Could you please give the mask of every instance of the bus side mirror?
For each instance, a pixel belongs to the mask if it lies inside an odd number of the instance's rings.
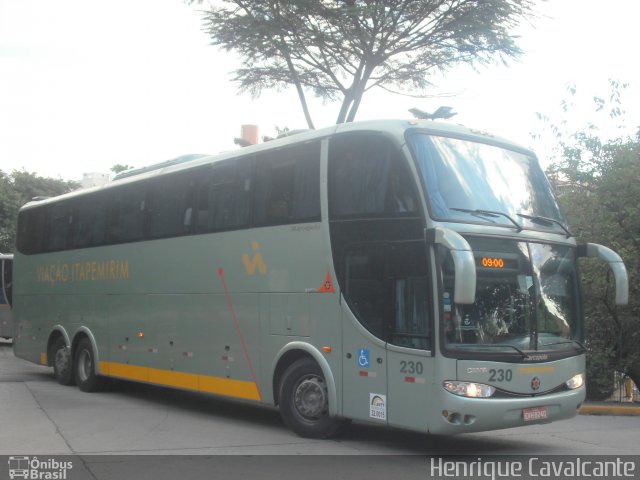
[[[442,227],[435,227],[426,231],[426,238],[430,243],[441,244],[449,250],[453,259],[455,272],[454,295],[454,302],[457,304],[472,304],[475,302],[476,280],[476,271],[475,260],[472,249],[467,241],[458,233],[450,229]]]
[[[615,301],[616,305],[628,305],[628,276],[626,268],[620,256],[612,250],[602,245],[592,243],[588,243],[578,246],[578,257],[592,257],[599,258],[607,262],[614,274],[616,286]]]

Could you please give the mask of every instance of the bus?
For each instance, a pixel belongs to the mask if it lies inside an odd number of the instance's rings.
[[[7,340],[13,338],[13,324],[10,311],[11,305],[12,284],[11,279],[13,254],[0,254],[0,338],[7,339]]]
[[[439,434],[457,434],[548,422],[576,416],[585,398],[584,324],[578,272],[578,257],[597,257],[609,263],[616,280],[616,303],[627,303],[628,279],[622,259],[610,249],[596,244],[576,244],[534,153],[506,140],[463,127],[422,120],[383,120],[349,123],[306,132],[229,152],[127,173],[104,186],[26,204],[19,212],[14,270],[15,355],[51,367],[58,382],[88,392],[99,390],[110,377],[229,397],[278,407],[285,425],[303,437],[324,438],[338,433],[351,420]]]

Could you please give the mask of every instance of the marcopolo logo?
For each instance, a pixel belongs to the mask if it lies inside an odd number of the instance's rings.
[[[21,478],[35,480],[67,480],[67,471],[73,468],[72,461],[60,461],[52,458],[42,459],[38,459],[38,457],[18,456],[9,456],[8,463],[9,475],[10,479]]]

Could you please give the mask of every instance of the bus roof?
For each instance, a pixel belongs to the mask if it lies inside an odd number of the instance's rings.
[[[196,159],[209,156],[208,154],[187,154],[175,158],[158,163],[138,168],[131,169],[123,171],[114,176],[113,181],[151,171],[165,168],[169,166],[176,165],[189,162]]]
[[[531,150],[506,139],[498,137],[486,132],[469,128],[462,125],[418,119],[403,120],[372,120],[346,123],[334,125],[317,130],[307,130],[297,134],[280,137],[276,139],[250,146],[237,150],[232,150],[213,155],[193,154],[185,155],[169,160],[123,172],[115,176],[113,181],[101,186],[77,190],[58,196],[31,201],[25,204],[21,209],[29,209],[46,204],[55,203],[60,200],[88,194],[120,186],[127,183],[140,181],[180,170],[185,170],[225,160],[249,155],[263,151],[281,148],[291,145],[311,141],[336,134],[351,132],[385,132],[402,138],[405,131],[411,129],[421,130],[434,135],[458,136],[486,143],[496,144],[511,149],[534,155]]]

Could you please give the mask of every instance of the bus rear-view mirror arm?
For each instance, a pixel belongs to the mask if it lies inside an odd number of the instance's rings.
[[[626,268],[620,256],[612,250],[602,245],[592,243],[589,243],[578,246],[578,257],[592,257],[599,258],[607,262],[614,274],[616,287],[615,300],[616,305],[628,305],[628,276]]]
[[[426,237],[428,242],[436,244],[441,244],[449,250],[453,259],[455,272],[454,297],[455,304],[472,304],[475,302],[476,280],[476,273],[475,260],[472,249],[467,241],[458,233],[450,229],[442,227],[435,227],[426,231]]]

